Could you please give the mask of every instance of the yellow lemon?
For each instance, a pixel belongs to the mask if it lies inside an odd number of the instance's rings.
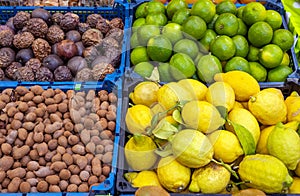
[[[300,194],[300,178],[298,177],[293,177],[293,182],[291,186],[289,188],[289,193],[296,194]]]
[[[291,170],[295,170],[297,166],[297,164],[300,160],[300,138],[297,132],[290,128],[286,128],[282,123],[278,123],[269,135],[267,142],[267,148],[269,152],[269,154],[274,156],[281,160],[287,167],[287,168]]]
[[[246,102],[240,102],[243,106],[244,108],[248,110],[248,101],[244,101]]]
[[[153,116],[158,113],[163,112],[167,111],[166,110],[165,107],[161,104],[157,102],[158,103],[154,103],[150,108],[151,112],[152,117]]]
[[[216,130],[225,123],[225,121],[221,116],[219,112],[216,108],[216,107],[209,103],[205,101],[190,101],[183,106],[181,113],[182,118],[185,124],[188,128],[196,129],[204,133],[208,133],[212,132]]]
[[[287,108],[283,99],[279,96],[278,97],[278,92],[271,91],[267,90],[263,89],[265,90],[262,90],[258,93],[250,97],[252,98],[248,101],[248,106],[251,113],[256,117],[258,121],[264,125],[274,125],[279,122],[285,122],[287,113]]]
[[[174,120],[175,119],[171,116],[167,116],[163,118],[165,119],[165,120],[170,123],[174,126],[176,127],[180,124],[178,122]]]
[[[226,163],[230,163],[234,161],[240,156],[244,154],[243,150],[238,139],[236,135],[229,131],[225,130],[218,130],[208,135],[208,137],[210,141],[213,145],[214,151],[214,158],[220,160],[224,161]]]
[[[159,88],[159,86],[157,83],[149,81],[145,81],[140,83],[134,88],[134,91],[129,94],[129,98],[131,99],[134,104],[141,104],[145,105],[149,107],[154,103],[157,101],[157,92]]]
[[[158,164],[157,171],[158,178],[160,182],[161,185],[168,190],[172,192],[180,192],[184,190],[188,185],[190,181],[191,171],[188,167],[184,166],[177,161],[176,161],[175,157],[171,156],[166,157],[162,158],[161,159]]]
[[[284,124],[284,127],[294,129],[292,130],[298,131],[299,126],[300,122],[295,120],[294,121],[286,122],[288,123]]]
[[[239,165],[238,173],[242,181],[250,181],[246,185],[253,188],[259,189],[267,193],[279,193],[291,185],[294,179],[289,175],[288,170],[284,164],[284,163],[275,157],[268,155],[256,154],[254,155],[249,155],[245,156]]]
[[[269,135],[271,132],[275,127],[275,125],[271,125],[273,126],[268,126],[262,129],[261,132],[259,140],[257,145],[256,152],[260,154],[269,154],[267,147],[267,142]],[[298,121],[292,121],[285,124],[284,125],[285,128],[290,128],[296,131],[298,129],[299,123]]]
[[[154,152],[157,148],[156,144],[154,142],[150,137],[143,135],[134,135],[129,139],[125,145],[124,152],[126,160],[129,166],[133,169],[139,171],[143,170],[147,170],[153,167],[156,162],[158,158],[158,155]]]
[[[143,133],[145,132],[147,127],[151,125],[151,121],[152,117],[151,113],[150,108],[144,105],[135,105],[129,108],[128,109],[125,118],[125,122],[128,129],[130,133]]]
[[[277,96],[283,100],[284,100],[284,97],[281,90],[276,88],[265,88],[267,89],[262,89],[266,92],[274,92],[272,93],[277,94]]]
[[[171,141],[172,145],[172,150],[173,154],[178,162],[190,168],[198,168],[203,166],[209,163],[211,160],[213,156],[213,147],[206,135],[196,130],[188,129],[184,129],[177,133]]]
[[[296,92],[292,92],[291,95],[286,98],[285,103],[287,107],[287,121],[297,120],[300,121],[300,97],[298,93]]]
[[[153,186],[161,186],[158,179],[157,174],[153,171],[147,170],[143,170],[145,171],[137,172],[129,172],[124,174],[125,179],[130,182],[133,187]]]
[[[236,109],[231,110],[229,114],[228,115],[228,119],[234,123],[239,124],[246,128],[252,135],[256,145],[258,141],[260,136],[260,129],[259,124],[255,117],[254,117],[252,113],[245,109],[240,108],[236,108]],[[233,126],[228,123],[225,124],[226,129],[231,131],[234,132]]]
[[[295,170],[295,174],[299,177],[300,177],[300,163],[299,161]]]
[[[256,148],[256,152],[260,154],[269,154],[267,147],[267,142],[269,135],[274,128],[275,126],[273,125],[271,126],[269,126],[263,129],[262,129],[259,140],[258,139],[258,143]]]
[[[236,70],[232,71],[231,71],[224,73],[219,73],[214,76],[214,80],[216,81],[220,81],[227,82],[233,89],[235,93],[235,99],[238,101],[247,101],[251,98],[250,97],[254,95],[260,91],[260,87],[257,81],[254,77],[247,73],[242,71]]]
[[[177,82],[177,83],[181,85],[186,89],[192,92],[198,100],[203,100],[205,99],[205,95],[207,91],[207,87],[204,84],[197,80],[193,79],[183,79]]]
[[[208,193],[213,194],[219,193],[221,191],[226,187],[230,180],[231,173],[224,167],[215,163],[212,162],[207,165],[203,167],[201,167],[195,170],[192,175],[192,180],[190,185],[189,186],[189,191],[194,192],[200,192],[206,194]]]
[[[233,110],[235,108],[244,108],[243,104],[237,101],[236,100],[233,106]]]
[[[230,85],[228,83],[224,82],[216,82],[214,83],[208,87],[208,92],[207,90],[206,99],[207,101],[215,106],[221,106],[225,107],[229,112],[233,107],[235,102],[235,95],[234,91]]]
[[[196,99],[196,97],[192,95],[189,91],[190,91],[190,89],[186,89],[181,85],[175,82],[171,82],[164,85],[158,90],[157,95],[157,99],[160,104],[167,110],[175,106],[178,102],[183,101],[197,100]]]

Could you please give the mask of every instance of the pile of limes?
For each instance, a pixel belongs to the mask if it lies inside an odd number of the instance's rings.
[[[213,77],[216,73],[227,72],[233,70],[240,70],[251,74],[257,81],[261,82],[268,81],[272,82],[279,81],[284,81],[293,71],[290,64],[290,57],[288,53],[294,42],[294,38],[291,32],[283,28],[282,21],[282,16],[276,10],[267,10],[260,2],[252,2],[244,6],[238,7],[231,1],[223,1],[219,4],[215,4],[210,0],[198,0],[189,8],[184,0],[173,0],[166,5],[158,1],[144,2],[136,8],[135,15],[135,19],[132,26],[131,47],[130,61],[134,67],[134,71],[146,78],[151,77],[153,71],[158,71],[160,77],[160,81],[166,82],[175,81],[186,78],[195,78],[207,83],[213,82]]]
[[[234,70],[223,73],[217,73],[214,77],[214,82],[208,87],[200,81],[193,79],[182,79],[176,82],[170,82],[161,86],[153,81],[144,81],[137,84],[129,96],[131,103],[125,115],[125,120],[127,131],[124,152],[126,160],[128,172],[123,175],[135,188],[153,186],[162,188],[170,192],[186,192],[214,194],[218,193],[244,195],[261,195],[277,193],[300,193],[300,134],[299,130],[300,120],[300,97],[296,91],[284,98],[281,90],[274,88],[260,89],[259,84],[254,77],[244,71]],[[161,195],[153,193],[154,187],[148,187],[152,195]],[[143,189],[147,194],[147,189]]]

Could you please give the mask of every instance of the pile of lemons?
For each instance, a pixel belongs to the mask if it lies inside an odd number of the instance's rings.
[[[126,161],[129,170],[135,172],[128,172],[123,175],[134,187],[156,186],[164,188],[168,192],[235,193],[246,190],[255,195],[256,191],[267,194],[276,193],[300,193],[300,140],[298,127],[300,122],[300,96],[295,91],[287,97],[283,96],[281,90],[274,88],[261,89],[254,77],[243,71],[234,70],[224,73],[219,73],[214,76],[215,82],[208,86],[194,79],[183,79],[176,82],[170,82],[163,85],[150,81],[144,81],[137,84],[129,96],[132,104],[128,108],[125,118],[128,136],[124,149]],[[228,187],[233,187],[230,192],[228,192]]]

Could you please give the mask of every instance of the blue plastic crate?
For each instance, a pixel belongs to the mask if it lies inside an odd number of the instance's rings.
[[[292,48],[288,51],[290,58],[290,64],[293,70],[293,72],[288,76],[287,81],[293,81],[297,82],[300,81],[300,70],[295,52],[294,47],[293,45]],[[265,2],[264,7],[265,5],[266,9],[274,10],[280,13],[282,18],[282,24],[283,28],[288,29],[288,26],[285,17],[285,13],[283,7],[280,0],[256,0],[258,1]],[[135,12],[138,6],[145,2],[148,2],[149,0],[144,1],[142,0],[133,0],[131,4],[130,5],[130,12],[129,23],[128,23],[132,28],[132,25],[135,19]],[[131,70],[131,66],[130,55],[131,51],[130,38],[132,33],[132,29],[128,29],[127,34],[129,41],[127,42],[126,51],[126,58],[125,73],[127,70]],[[279,87],[284,85],[284,82],[260,82],[261,87],[266,87],[270,86],[275,87]],[[236,8],[237,7],[245,6],[245,4],[236,4]],[[193,5],[189,4],[189,8]]]
[[[119,145],[121,124],[122,100],[122,85],[123,83],[121,78],[114,81],[107,79],[100,83],[79,83],[66,85],[62,83],[50,83],[44,82],[46,83],[24,82],[8,82],[4,81],[0,82],[0,91],[9,88],[15,88],[18,86],[24,86],[28,88],[34,85],[40,85],[44,89],[52,88],[53,89],[60,89],[64,91],[70,90],[74,90],[78,92],[83,91],[95,90],[96,91],[105,90],[109,92],[114,92],[118,98],[117,100],[116,123],[114,143],[113,156],[111,166],[111,171],[109,175],[106,180],[98,185],[91,188],[90,192],[86,193],[74,193],[70,192],[56,193],[26,193],[28,194],[22,193],[0,193],[1,196],[62,196],[73,196],[104,195],[113,195],[115,191],[115,180],[117,171],[118,151]]]
[[[49,6],[45,7],[40,7],[47,10],[52,14],[59,12],[59,13],[63,13],[71,12],[76,14],[80,17],[80,21],[82,22],[86,21],[87,16],[91,14],[101,14],[101,16],[109,20],[117,17],[122,19],[124,24],[124,35],[122,45],[122,52],[120,60],[120,64],[118,68],[115,69],[114,73],[108,75],[105,77],[112,79],[120,77],[124,73],[125,67],[126,49],[127,41],[125,35],[125,29],[129,29],[129,4],[116,2],[113,7],[53,7]],[[11,17],[15,16],[16,13],[22,11],[27,12],[31,12],[38,7],[31,6],[25,7],[19,6],[15,7],[11,6],[0,6],[0,24],[5,24],[7,20]],[[67,85],[69,82],[62,82]]]

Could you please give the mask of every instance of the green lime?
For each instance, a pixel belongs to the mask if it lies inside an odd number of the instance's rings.
[[[260,21],[264,21],[266,17],[266,8],[259,2],[251,2],[247,4],[243,10],[242,14],[242,18],[245,23],[250,26],[251,25],[255,23]]]
[[[228,60],[229,59],[235,55],[236,50],[235,45],[231,38],[230,37],[225,35],[221,35],[221,36],[216,37],[216,39],[211,42],[210,49],[213,55],[214,55],[220,59],[222,61]]]
[[[174,14],[172,18],[172,22],[182,25],[188,18],[190,15],[190,9],[185,8],[183,9],[177,10]]]
[[[216,32],[215,31],[211,29],[207,29],[204,35],[200,40],[199,43],[199,47],[201,51],[202,52],[207,53],[210,49],[210,44],[217,36]]]
[[[289,75],[293,72],[292,68],[287,66],[281,65],[277,66],[276,68],[272,69],[268,72],[268,76],[267,80],[270,82],[284,82]]]
[[[238,70],[243,71],[249,73],[250,73],[250,69],[248,61],[245,58],[241,57],[234,57],[232,58],[226,63],[224,68],[224,72],[230,72],[228,71]]]
[[[170,62],[170,72],[172,76],[175,80],[179,80],[192,77],[196,70],[193,60],[187,55],[183,53],[175,53],[171,58],[169,64]]]
[[[183,9],[188,8],[188,6],[186,2],[184,1],[186,0],[173,0],[169,2],[166,9],[168,18],[170,21],[175,13],[176,12],[179,10]]]
[[[216,56],[209,54],[201,57],[197,65],[197,74],[200,79],[204,82],[208,83],[212,83],[214,80],[214,75],[222,72],[222,66],[220,61]]]
[[[250,71],[250,75],[252,75],[258,82],[262,82],[266,81],[267,75],[267,71],[260,63],[256,62],[249,62]]]
[[[163,62],[168,61],[172,54],[172,44],[168,39],[168,38],[162,35],[156,35],[158,36],[151,37],[148,42],[147,45],[147,52],[149,57],[154,61],[158,61]]]
[[[151,37],[156,35],[160,35],[160,28],[158,26],[154,25],[144,25],[140,27],[139,27],[137,31],[137,35],[139,42],[142,46],[146,46],[148,41]]]
[[[276,30],[280,28],[282,24],[282,18],[281,16],[277,11],[273,10],[267,10],[266,13],[266,17],[265,22],[266,22],[271,26],[273,30]]]
[[[194,60],[194,64],[197,65],[198,65],[199,60],[205,55],[206,54],[204,54],[200,52],[199,52]]]
[[[238,7],[237,10],[236,16],[241,19],[242,19],[243,9],[244,11],[245,6],[240,6],[242,7]]]
[[[144,18],[137,18],[133,23],[132,27],[139,27],[145,24],[146,24],[146,19]]]
[[[147,62],[142,62],[138,63],[138,64],[134,66],[134,72],[135,72],[141,76],[145,78],[148,77],[150,77],[154,68],[154,67],[151,63]]]
[[[174,80],[171,75],[169,71],[170,67],[170,64],[168,63],[159,63],[158,68],[157,66],[159,74],[159,78],[161,82],[169,82],[174,81]]]
[[[237,36],[232,37],[232,41],[234,42],[236,49],[235,57],[236,56],[238,56],[246,58],[249,51],[249,45],[247,40],[244,36],[240,35],[235,35]]]
[[[169,23],[163,27],[162,30],[162,35],[166,36],[171,42],[173,44],[174,44],[178,41],[182,39],[183,39],[182,26],[176,23]]]
[[[154,25],[163,26],[167,24],[167,18],[165,14],[159,13],[155,13],[153,14],[148,14],[146,17],[146,24],[149,25]]]
[[[215,14],[212,21],[211,22],[207,24],[207,28],[212,29],[214,29],[214,26],[216,21],[219,16],[218,14]]]
[[[279,66],[282,61],[283,57],[283,52],[279,46],[274,44],[269,44],[265,46],[260,50],[260,51],[258,55],[259,61],[261,64],[267,68],[275,68],[275,67]]]
[[[217,34],[221,35],[225,35],[232,36],[236,35],[239,27],[239,23],[236,16],[234,14],[230,13],[222,13],[224,14],[220,14],[215,23],[215,25],[214,27]]]
[[[246,36],[248,31],[248,27],[246,25],[242,20],[243,19],[237,18],[238,22],[238,27],[237,34],[240,35]]]
[[[216,5],[210,0],[197,0],[192,6],[191,11],[191,15],[198,16],[202,18],[206,23],[208,23],[212,21],[214,16],[216,13]]]
[[[235,15],[237,13],[237,9],[235,4],[231,1],[230,0],[227,0],[223,1],[218,4],[217,3],[216,9],[216,13],[220,15],[220,14],[227,13],[231,13]]]
[[[183,32],[184,32],[188,35],[193,37],[195,39],[201,39],[204,35],[205,32],[207,28],[205,21],[201,18],[197,16],[191,16],[183,23],[182,28],[183,26]]]
[[[271,27],[268,23],[264,22],[256,22],[249,28],[248,33],[248,39],[251,44],[256,47],[261,47],[271,42],[273,35],[273,31]]]
[[[159,1],[151,1],[146,5],[146,9],[147,15],[153,14],[160,13],[164,14],[165,12],[165,8],[164,4]]]
[[[199,50],[197,43],[195,41],[188,39],[182,39],[175,43],[174,47],[173,48],[174,52],[179,53],[183,53],[188,55],[193,59],[195,59],[198,54],[198,50]]]
[[[249,47],[249,51],[247,56],[247,60],[250,61],[258,61],[258,55],[260,51],[260,49],[251,45]]]
[[[280,65],[289,66],[290,62],[290,58],[288,53],[286,51],[283,56],[283,57],[282,61]]]
[[[131,37],[130,40],[130,45],[131,49],[138,47],[140,45],[138,40],[137,33],[138,32],[134,32]]]
[[[277,45],[284,51],[286,51],[290,49],[293,45],[294,41],[294,37],[292,33],[288,30],[284,29],[278,29],[276,30],[275,30],[273,35],[272,42],[272,43]]]
[[[131,51],[130,58],[131,61],[133,65],[136,65],[141,62],[147,62],[149,61],[149,57],[148,56],[146,47],[140,47],[142,46],[135,48]]]
[[[146,17],[147,13],[146,7],[148,3],[149,2],[147,2],[140,4],[137,8],[135,13],[135,17],[138,18],[142,18]]]

